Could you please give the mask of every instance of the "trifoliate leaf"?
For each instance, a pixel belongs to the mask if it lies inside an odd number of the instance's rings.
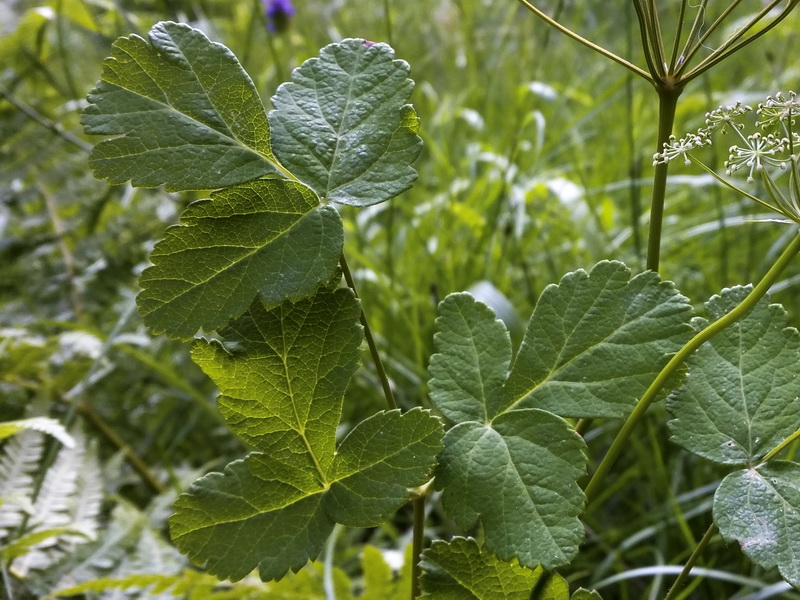
[[[408,78],[409,67],[406,62],[394,59],[394,52],[389,46],[358,39],[348,39],[322,48],[319,57],[310,59],[292,72],[292,81],[281,85],[272,99],[275,109],[269,113],[273,151],[283,165],[327,201],[360,206],[372,205],[389,199],[410,188],[417,176],[411,165],[421,150],[421,139],[417,136],[418,122],[413,109],[406,104],[413,88],[413,81]]]
[[[676,418],[670,424],[674,441],[688,450],[715,462],[734,465],[753,465],[768,452],[800,427],[800,379],[797,375],[797,367],[800,362],[800,335],[796,329],[788,327],[787,314],[780,305],[771,304],[766,296],[745,317],[717,334],[699,348],[688,360],[689,374],[685,384],[667,404]],[[709,319],[713,321],[727,313],[744,299],[750,288],[736,287],[710,299],[706,306]]]
[[[304,185],[280,179],[263,179],[211,193],[211,199],[194,202],[184,212],[180,225],[168,228],[164,239],[156,245],[151,255],[153,266],[144,271],[140,279],[143,290],[137,298],[141,314],[153,333],[165,332],[171,337],[188,339],[201,328],[210,331],[223,325],[246,309],[257,294],[270,304],[302,298],[331,277],[339,260],[343,243],[343,229],[339,215],[332,206],[320,206],[318,197]]]
[[[270,148],[269,126],[264,109],[252,82],[230,50],[218,43],[213,43],[200,31],[183,24],[162,21],[152,28],[147,40],[135,35],[120,38],[112,45],[112,56],[105,60],[102,79],[90,93],[81,119],[88,134],[118,136],[97,144],[88,159],[95,175],[116,184],[130,181],[135,186],[151,187],[165,185],[167,190],[214,189],[246,182],[276,171],[276,164]]]
[[[740,470],[726,476],[715,493],[713,512],[713,517],[724,539],[737,541],[745,554],[762,567],[767,568],[777,567],[785,580],[800,590],[800,513],[800,464],[786,461],[772,461],[759,467]]]
[[[597,264],[590,273],[580,270],[567,274],[558,285],[549,285],[539,298],[505,388],[504,408],[540,408],[565,417],[621,417],[627,415],[668,360],[689,338],[692,332],[688,322],[691,316],[691,307],[687,299],[678,293],[671,282],[662,282],[656,272],[646,272],[632,277],[629,269],[620,262],[604,261]]]
[[[360,527],[377,526],[408,500],[410,487],[421,485],[436,467],[436,456],[442,448],[443,429],[441,423],[427,411],[413,409],[401,415],[398,411],[379,413],[361,422],[340,444],[329,478],[333,482],[326,496],[326,510],[333,519],[342,524]]]
[[[505,413],[495,418],[490,425],[474,422],[463,422],[447,432],[435,481],[436,489],[443,490],[442,507],[464,529],[474,527],[480,518],[484,526],[486,547],[503,560],[518,558],[522,565],[532,567],[540,564],[549,569],[569,563],[576,554],[585,533],[578,517],[584,507],[585,497],[576,480],[585,473],[584,440],[561,418],[539,409],[523,409]]]
[[[467,421],[487,422],[498,413],[502,399],[502,387],[508,375],[508,370],[511,360],[511,343],[509,335],[503,322],[495,319],[493,311],[466,293],[450,294],[440,305],[434,341],[438,352],[432,356],[429,370],[430,378],[430,392],[436,406],[447,418],[456,423]]]
[[[416,409],[404,414],[394,411],[375,414],[357,425],[336,450],[335,441],[345,389],[358,363],[362,334],[359,322],[360,305],[350,290],[324,287],[308,298],[269,309],[258,301],[241,317],[219,332],[224,342],[195,341],[192,357],[220,388],[219,408],[234,432],[259,451],[228,465],[223,473],[212,473],[199,480],[175,502],[176,512],[170,520],[172,536],[178,548],[215,575],[239,580],[258,566],[263,580],[279,578],[317,555],[337,520],[353,526],[374,526],[409,499],[411,489],[429,481],[443,437],[441,423],[427,411]]]
[[[435,337],[437,353],[431,359],[429,388],[434,406],[458,425],[447,433],[435,484],[443,493],[443,509],[465,529],[483,522],[487,548],[505,560],[515,556],[524,565],[551,568],[568,563],[576,553],[584,532],[578,517],[586,500],[577,483],[585,468],[584,443],[564,420],[549,413],[577,416],[625,415],[668,359],[691,336],[690,307],[686,299],[652,273],[635,276],[621,263],[601,262],[589,274],[579,271],[565,276],[559,285],[546,288],[530,321],[525,340],[510,374],[511,347],[507,330],[490,309],[467,294],[451,294],[440,304]]]
[[[422,572],[421,583],[424,598],[435,600],[530,600],[532,591],[543,578],[544,572],[540,566],[532,570],[512,562],[502,561],[489,552],[480,549],[476,541],[470,538],[455,538],[450,542],[435,541],[423,553],[421,559]]]

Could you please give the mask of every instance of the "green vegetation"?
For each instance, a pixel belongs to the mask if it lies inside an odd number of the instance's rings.
[[[4,594],[15,599],[47,597],[324,598],[600,598],[799,598],[800,471],[793,460],[800,428],[796,372],[799,190],[795,95],[775,91],[796,86],[796,2],[729,2],[726,7],[637,1],[623,7],[592,3],[443,0],[430,3],[308,2],[265,23],[262,2],[102,2],[57,0],[11,4],[2,36],[0,216],[0,545]],[[602,57],[568,37],[586,37]]]

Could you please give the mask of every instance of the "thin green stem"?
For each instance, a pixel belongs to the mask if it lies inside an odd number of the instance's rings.
[[[652,76],[642,69],[619,56],[581,36],[558,22],[536,7],[528,0],[517,0],[537,16],[554,28],[571,38],[615,62],[627,68],[648,81],[653,81]]]
[[[765,455],[761,462],[761,464],[765,463],[772,459],[776,456],[791,444],[798,439],[800,439],[800,429],[798,429],[769,452]]]
[[[360,321],[364,328],[365,336],[377,373],[381,383],[386,400],[390,410],[396,409],[397,405],[387,375],[364,310],[362,305]],[[340,256],[340,264],[347,284],[358,299],[359,297],[355,283],[344,254]]]
[[[692,568],[694,567],[702,553],[708,545],[716,532],[716,526],[712,523],[698,544],[682,570],[665,597],[665,600],[672,600],[677,597],[687,578]]]
[[[684,56],[684,61],[682,65],[675,74],[678,76],[685,70],[688,63],[693,57],[699,49],[703,48],[706,41],[709,37],[729,14],[734,10],[736,6],[741,0],[734,0],[717,18],[714,22],[707,26],[704,31],[695,44],[690,47]]]
[[[53,121],[42,115],[33,108],[23,103],[7,90],[0,88],[0,95],[28,118],[34,121],[54,134],[87,153],[91,152],[92,146],[78,138],[70,132],[64,130],[60,124]]]
[[[426,495],[415,498],[412,502],[413,510],[413,519],[412,566],[411,600],[415,600],[420,595],[420,585],[419,581],[421,570],[420,559],[424,543],[425,507]]]
[[[761,29],[745,39],[739,39],[743,34],[743,32],[736,35],[729,40],[690,71],[681,77],[682,82],[686,82],[698,76],[716,64],[720,62],[743,47],[749,44],[762,36],[775,27],[779,23],[788,16],[790,12],[796,8],[800,0],[792,0],[788,6],[774,19]],[[772,9],[767,6],[752,22],[745,27],[745,31],[753,26],[765,15]]]
[[[668,69],[668,73],[674,73],[680,45],[680,39],[682,34],[686,8],[687,4],[687,0],[682,0],[677,21],[677,27],[675,33],[671,55]]]
[[[616,461],[624,450],[633,431],[642,420],[649,407],[664,386],[691,354],[705,342],[746,315],[767,292],[790,262],[800,251],[800,231],[784,250],[770,269],[742,302],[728,313],[699,332],[676,353],[658,375],[637,404],[623,425],[588,484],[585,491],[588,501],[592,500],[600,490],[602,484]]]
[[[672,74],[679,74],[683,71],[688,60],[687,56],[692,50],[693,46],[692,41],[699,33],[704,22],[705,12],[708,0],[702,0],[696,8],[697,12],[685,44],[680,52],[676,62],[676,70]]]
[[[394,46],[393,37],[393,27],[390,8],[390,4],[389,0],[383,0],[384,14],[384,18],[386,30],[387,40],[388,44],[393,47]]]
[[[586,418],[582,418],[578,420],[575,426],[575,431],[583,437],[588,430],[592,423],[593,419]]]
[[[655,168],[653,184],[648,242],[648,248],[646,265],[648,270],[658,271],[660,259],[660,250],[668,168],[668,163],[658,163]],[[675,117],[678,99],[683,90],[683,84],[672,83],[655,87],[659,96],[659,124],[657,142],[657,152],[663,151],[663,147],[671,135]]]

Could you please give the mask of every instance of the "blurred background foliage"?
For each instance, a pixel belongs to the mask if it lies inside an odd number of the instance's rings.
[[[343,0],[295,2],[296,12],[280,31],[268,32],[262,0],[6,0],[0,4],[0,421],[44,414],[59,419],[78,436],[99,468],[102,493],[88,539],[52,537],[38,569],[3,558],[4,590],[18,598],[37,597],[68,583],[140,573],[179,575],[188,565],[171,549],[164,527],[171,500],[194,477],[244,453],[215,411],[215,390],[189,359],[187,346],[147,335],[135,310],[136,280],[153,245],[189,202],[205,196],[107,185],[93,178],[86,164],[92,140],[83,134],[78,117],[113,40],[122,35],[143,35],[160,19],[187,22],[232,49],[253,79],[265,103],[295,67],[329,43],[349,36],[389,42],[411,66],[424,146],[416,187],[394,201],[362,210],[345,209],[346,253],[402,407],[426,405],[426,374],[437,302],[453,291],[469,290],[496,309],[518,340],[541,289],[570,271],[607,259],[623,260],[636,271],[643,269],[657,116],[656,97],[645,83],[546,26],[513,0],[429,0],[425,2]],[[658,406],[616,469],[616,478],[587,516],[588,541],[580,558],[564,574],[577,586],[598,587],[606,598],[662,597],[671,580],[661,567],[684,562],[710,521],[711,497],[722,472],[670,445],[664,425],[668,415]],[[698,306],[725,286],[751,282],[766,270],[794,230],[770,221],[760,208],[676,162],[669,179],[661,272]],[[675,133],[698,128],[709,109],[738,100],[754,104],[775,91],[797,88],[800,16],[796,10],[783,24],[689,86],[680,101]],[[569,27],[643,66],[635,14],[629,2],[538,1],[538,5]],[[780,584],[777,574],[753,568],[738,550],[717,540],[705,559],[708,576],[693,579],[684,598],[800,598]],[[366,543],[379,548],[391,563],[408,541],[410,516],[405,509],[382,529],[340,531],[330,552],[339,588],[359,590],[365,578],[360,556]],[[384,406],[371,362],[365,361],[346,398],[344,428]],[[250,581],[236,597],[324,597],[321,566],[293,579],[305,595],[291,596]],[[0,549],[35,527],[34,517],[8,503],[0,507]],[[27,491],[38,489],[60,454],[56,440],[33,433],[43,447]],[[798,323],[800,266],[792,268],[773,292]],[[601,456],[619,423],[599,422],[586,436],[594,459]],[[430,537],[446,537],[457,532],[433,501],[429,523]],[[728,21],[729,32],[763,3],[747,0]],[[728,148],[704,149],[707,164],[721,167]],[[83,549],[75,554],[50,551],[69,542]],[[87,592],[85,597],[122,597],[120,592]],[[0,454],[12,456],[7,441]]]

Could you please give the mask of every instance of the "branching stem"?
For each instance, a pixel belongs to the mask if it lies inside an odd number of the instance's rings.
[[[643,418],[650,405],[673,375],[692,353],[708,340],[746,315],[767,292],[790,262],[800,251],[800,231],[784,250],[770,269],[743,301],[728,313],[709,325],[697,334],[678,351],[657,376],[640,400],[623,425],[585,489],[586,496],[589,502],[597,495],[604,480],[625,448],[633,431]]]

